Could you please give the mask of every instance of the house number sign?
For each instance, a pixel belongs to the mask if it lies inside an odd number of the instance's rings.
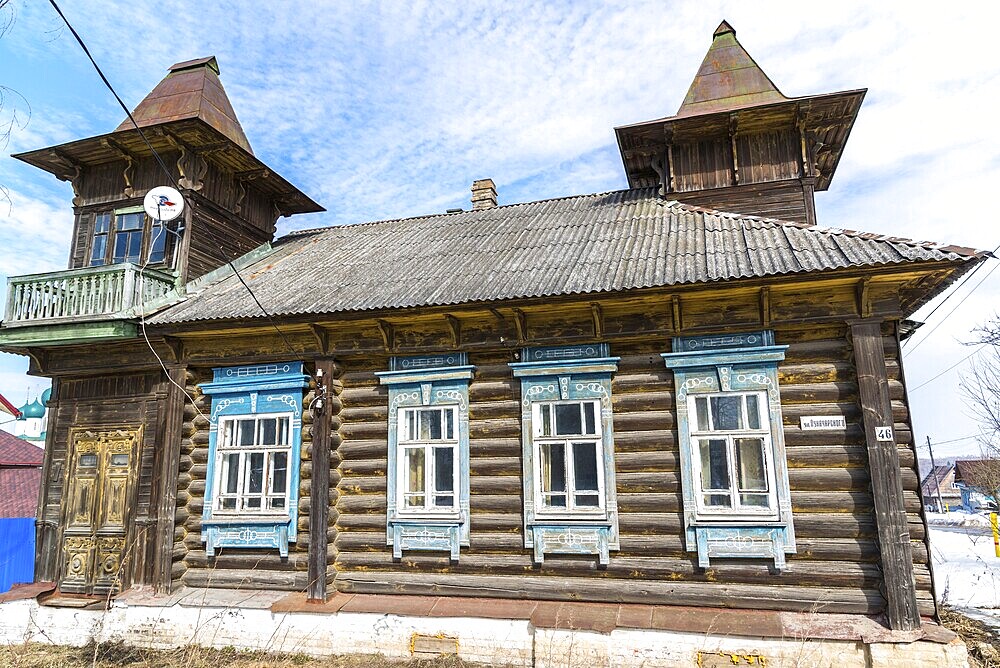
[[[875,435],[876,441],[881,442],[892,442],[894,439],[893,431],[892,427],[875,427]]]

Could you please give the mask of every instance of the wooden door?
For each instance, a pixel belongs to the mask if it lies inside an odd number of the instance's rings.
[[[141,429],[122,429],[102,432],[74,430],[71,436],[71,450],[65,486],[63,521],[61,592],[106,595],[117,593],[122,587],[125,562],[127,558],[128,520],[131,515],[131,490],[138,470],[137,453]]]

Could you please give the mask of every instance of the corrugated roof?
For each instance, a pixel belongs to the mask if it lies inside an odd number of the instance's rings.
[[[294,233],[276,241],[274,250],[240,272],[264,307],[274,316],[374,310],[613,291],[919,261],[956,261],[979,256],[972,250],[842,230],[827,229],[757,217],[734,215],[661,199],[652,187],[564,198],[457,213],[325,228]],[[262,313],[243,286],[231,273],[147,320],[151,324],[220,319],[258,318]]]

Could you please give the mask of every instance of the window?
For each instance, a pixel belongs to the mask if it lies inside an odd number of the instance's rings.
[[[282,556],[288,556],[288,543],[296,541],[297,527],[303,391],[309,384],[301,362],[214,368],[212,381],[201,385],[202,392],[211,397],[208,470],[206,474],[205,499],[202,521],[202,539],[206,544],[206,553],[213,557],[217,548],[277,548]]]
[[[94,215],[94,227],[89,262],[90,266],[99,266],[124,263],[143,264],[158,264],[166,261],[167,241],[168,233],[165,225],[157,221],[150,220],[140,206],[116,210],[112,212],[101,212]]]
[[[458,476],[457,466],[458,462],[457,405],[440,408],[408,408],[400,410],[399,425],[399,447],[404,455],[399,459],[403,470],[397,478],[403,482],[399,487],[401,495],[398,506],[401,513],[453,512],[457,510],[458,492],[456,486]]]
[[[771,558],[778,569],[785,567],[785,555],[796,552],[787,469],[785,460],[777,368],[787,346],[774,345],[774,334],[769,330],[742,334],[673,338],[673,352],[663,354],[664,363],[674,371],[684,513],[686,550],[698,553],[699,565],[708,568],[713,557]]]
[[[770,427],[767,414],[763,410],[767,400],[764,392],[702,395],[690,395],[688,412],[696,418],[690,421],[692,442],[697,456],[692,460],[695,467],[693,478],[698,489],[698,514],[735,514],[775,514],[775,501],[771,476],[770,453]]]
[[[386,541],[393,549],[394,558],[401,559],[405,550],[448,551],[451,560],[458,561],[461,547],[470,545],[468,388],[474,369],[463,352],[450,354],[391,358],[389,371],[377,372],[381,384],[388,386],[389,392]]]
[[[224,418],[220,421],[221,440],[218,449],[216,468],[218,477],[215,486],[218,491],[215,502],[216,510],[221,513],[229,511],[239,513],[286,512],[288,506],[290,445],[291,441],[291,414],[280,415]]]
[[[617,507],[615,490],[613,432],[611,406],[611,375],[617,368],[617,358],[610,357],[607,344],[525,348],[522,362],[511,363],[514,375],[521,380],[525,547],[533,548],[535,562],[542,562],[546,554],[596,554],[601,564],[609,564],[611,550],[619,550]]]
[[[536,472],[536,498],[538,513],[559,512],[593,512],[603,510],[603,459],[599,417],[600,409],[598,401],[578,401],[574,402],[534,402],[532,415],[535,455],[538,468]]]

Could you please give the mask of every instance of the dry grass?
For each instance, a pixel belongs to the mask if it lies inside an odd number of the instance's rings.
[[[238,651],[234,649],[213,650],[196,647],[188,647],[171,650],[154,650],[138,648],[119,643],[105,643],[98,646],[90,645],[78,648],[30,643],[21,645],[0,646],[0,668],[108,668],[117,667],[140,668],[404,668],[470,668],[476,665],[450,657],[428,660],[393,661],[377,655],[316,658],[300,654],[293,655]]]
[[[959,635],[968,647],[971,663],[974,668],[1000,668],[1000,637],[983,624],[960,613],[943,607],[940,611],[942,624]]]

